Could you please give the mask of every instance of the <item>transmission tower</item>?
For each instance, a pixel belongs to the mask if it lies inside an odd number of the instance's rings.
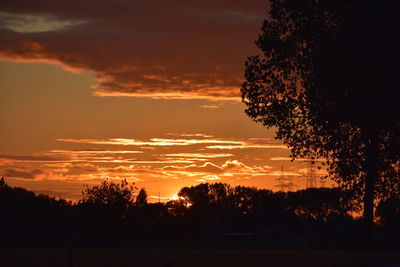
[[[307,162],[307,169],[306,184],[306,188],[315,188],[317,187],[317,183],[316,168],[314,164],[310,158]]]
[[[284,175],[283,166],[281,166],[281,172],[280,176],[276,179],[277,183],[274,187],[276,187],[280,190],[278,191],[287,192],[292,191],[295,186],[295,185],[292,181],[292,177],[290,176],[286,176]]]

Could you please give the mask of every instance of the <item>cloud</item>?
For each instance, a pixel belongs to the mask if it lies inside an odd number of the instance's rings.
[[[232,144],[232,145],[236,144],[240,145],[243,142],[234,140],[212,139],[177,139],[157,138],[153,138],[148,141],[143,141],[134,139],[120,138],[114,138],[110,139],[57,139],[57,141],[64,142],[84,144],[93,144],[110,145],[133,146],[183,146],[201,144]]]
[[[62,169],[66,170],[63,172],[63,175],[77,175],[91,173],[95,173],[99,171],[99,168],[91,164],[71,164],[65,168]]]
[[[1,170],[1,176],[8,177],[18,178],[29,179],[33,179],[37,176],[44,173],[42,170],[36,169],[28,171],[23,170],[19,169],[8,168],[8,169]]]
[[[57,141],[64,142],[86,144],[116,145],[127,146],[140,146],[144,147],[149,146],[159,147],[172,146],[206,145],[206,149],[219,149],[223,150],[246,149],[252,148],[271,149],[288,149],[287,145],[276,143],[272,143],[268,140],[261,139],[249,140],[239,140],[216,138],[186,139],[188,138],[153,138],[148,141],[144,141],[140,140],[123,138],[113,138],[111,139],[57,139]]]
[[[242,163],[237,160],[231,160],[233,161],[228,161],[223,164],[222,167],[224,170],[237,169],[248,169],[250,168],[246,166],[246,165]]]
[[[294,161],[300,163],[310,162],[311,160],[306,158],[301,158],[295,159],[295,160],[289,157],[273,157],[269,159],[273,161]],[[313,159],[314,162],[326,162],[326,159],[321,158],[320,158]]]
[[[268,175],[277,176],[303,176],[304,174],[302,173],[290,171],[284,171],[284,172],[276,170],[277,171],[273,171],[269,173],[268,174]]]
[[[19,162],[44,162],[63,161],[67,161],[71,158],[65,155],[60,156],[48,155],[8,155],[2,154],[1,156],[0,154],[0,159],[8,161]]]
[[[248,142],[244,142],[238,145],[217,145],[207,146],[208,149],[218,149],[225,150],[242,149],[255,148],[274,149],[287,149],[289,148],[285,145],[281,144],[259,144]]]
[[[263,175],[269,172],[270,167],[265,168],[261,167],[254,167],[248,166],[241,162],[237,160],[229,160],[220,165],[215,164],[210,162],[207,162],[202,165],[198,165],[194,164],[187,166],[166,166],[162,168],[165,171],[177,172],[182,174],[186,174],[190,176],[197,175],[207,174],[211,173],[212,174],[222,174],[225,176],[251,175],[249,176],[256,175]]]
[[[166,135],[174,136],[187,137],[196,137],[209,138],[213,138],[214,136],[214,135],[198,133],[167,133]]]
[[[150,180],[171,179],[179,180],[196,179],[202,179],[206,175],[218,175],[222,180],[230,177],[237,180],[268,175],[274,175],[272,168],[261,161],[254,165],[255,157],[243,152],[242,149],[281,148],[286,147],[278,143],[273,143],[269,138],[253,138],[241,139],[216,137],[208,134],[190,133],[183,134],[168,133],[169,138],[162,137],[143,139],[118,138],[102,139],[56,139],[69,148],[59,149],[53,149],[45,153],[28,155],[0,155],[3,170],[12,169],[25,172],[24,177],[33,176],[31,170],[40,168],[46,171],[47,179],[62,179],[91,180],[102,179],[106,177],[132,177],[136,179]],[[211,153],[216,150],[215,146],[222,148],[232,146],[231,153]],[[130,146],[141,149],[125,149]],[[22,165],[26,170],[18,170]],[[151,151],[145,148],[153,148]],[[75,144],[80,146],[74,148]]]
[[[143,153],[142,151],[122,150],[110,150],[90,149],[78,149],[66,150],[57,149],[53,150],[50,150],[50,152],[55,153],[71,154],[80,155],[84,155],[89,156],[87,155],[108,154],[132,154]]]
[[[266,138],[224,138],[208,134],[192,133],[169,133],[158,137],[137,139],[129,138],[114,138],[60,139],[51,150],[40,153],[28,154],[0,155],[0,174],[6,174],[15,184],[23,182],[37,189],[42,190],[58,188],[63,190],[62,186],[55,186],[55,181],[62,181],[59,185],[67,186],[73,183],[77,185],[86,184],[95,184],[102,181],[106,178],[115,179],[126,178],[150,190],[148,194],[157,195],[158,190],[163,195],[172,195],[178,191],[180,187],[193,185],[199,182],[208,182],[217,181],[238,184],[272,188],[275,178],[281,174],[277,166],[271,167],[271,157],[287,157],[287,148],[275,140]],[[297,175],[299,181],[306,180],[298,169],[305,168],[305,164],[294,164],[292,169],[286,167],[291,162],[285,164],[286,175]],[[81,190],[81,186],[73,189],[77,198]],[[234,149],[222,150],[225,146],[234,147]],[[37,171],[42,169],[43,173]]]
[[[58,31],[84,23],[84,21],[64,20],[56,18],[50,15],[32,14],[16,14],[4,12],[0,12],[1,28],[9,29],[10,30],[21,33],[45,32],[52,31]]]
[[[44,162],[42,163],[50,162],[69,163],[76,162],[74,163],[85,162],[112,162],[119,163],[124,162],[129,163],[135,161],[135,158],[129,158],[129,155],[132,154],[140,153],[142,152],[130,151],[89,151],[57,150],[52,150],[44,154],[22,155],[0,155],[0,162],[14,162],[39,163]],[[126,157],[118,156],[120,154]]]
[[[202,105],[198,107],[201,107],[199,108],[208,109],[215,109],[220,108],[220,105]]]
[[[199,179],[194,180],[200,182],[207,182],[211,181],[222,180],[220,179],[222,178],[217,175],[206,175]]]
[[[223,173],[224,171],[222,168],[212,163],[208,162],[200,166],[195,166],[195,165],[187,167],[184,170],[188,172],[192,172],[196,173],[200,172],[201,173]]]
[[[179,172],[192,173],[222,173],[224,172],[222,168],[210,162],[207,162],[202,165],[198,166],[194,164],[187,166],[166,166],[162,168],[162,170],[167,171]]]
[[[199,158],[214,158],[229,157],[233,156],[233,154],[227,153],[174,153],[172,154],[165,154],[162,156],[173,157],[181,157],[188,158],[186,157],[192,158],[190,157]]]
[[[245,58],[257,52],[254,41],[257,37],[268,7],[266,1],[252,0],[191,0],[187,1],[171,0],[127,1],[123,0],[107,1],[83,1],[76,5],[67,0],[51,1],[47,0],[41,1],[22,0],[20,1],[6,0],[0,3],[4,21],[0,26],[0,55],[3,59],[19,61],[37,61],[61,64],[70,70],[90,70],[97,76],[98,84],[94,87],[96,96],[125,96],[159,98],[194,99],[201,98],[240,101],[239,88],[242,81]]]
[[[288,157],[273,157],[271,158],[270,159],[270,160],[275,161],[292,161],[292,158]]]

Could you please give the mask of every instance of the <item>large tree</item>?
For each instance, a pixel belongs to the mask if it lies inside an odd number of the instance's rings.
[[[364,218],[369,228],[373,226],[373,200],[399,194],[400,126],[399,97],[399,41],[400,35],[399,28],[400,1],[326,0],[271,0],[271,7],[268,17],[264,22],[257,44],[263,53],[247,58],[245,75],[246,79],[241,88],[243,101],[247,107],[246,112],[248,116],[268,127],[277,127],[277,137],[290,146],[292,157],[326,158],[329,174],[344,190],[352,192],[352,196],[363,202],[364,208]]]

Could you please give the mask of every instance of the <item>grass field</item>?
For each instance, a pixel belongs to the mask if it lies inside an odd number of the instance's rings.
[[[395,252],[381,252],[333,251],[297,250],[233,249],[163,249],[155,248],[153,249],[79,249],[74,251],[74,267],[110,266],[167,267],[200,266],[230,266],[234,267],[245,266],[300,266],[325,266],[329,267],[348,266],[381,266],[400,267],[400,254]],[[27,249],[23,250],[19,249],[17,250],[0,250],[0,266],[36,266],[40,267],[57,266],[67,266],[67,251],[59,249]]]

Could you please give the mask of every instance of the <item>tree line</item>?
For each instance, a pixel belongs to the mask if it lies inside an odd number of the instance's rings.
[[[0,181],[0,204],[3,247],[13,247],[62,246],[73,239],[77,246],[87,247],[108,246],[155,246],[169,244],[191,246],[235,245],[242,246],[282,247],[301,246],[357,248],[363,242],[362,221],[358,216],[361,210],[360,205],[347,196],[346,193],[336,188],[313,188],[291,192],[273,192],[269,190],[243,186],[233,186],[223,183],[204,183],[194,186],[182,188],[178,193],[179,199],[160,203],[148,203],[146,189],[138,189],[124,180],[118,183],[107,179],[99,185],[84,188],[81,200],[75,203],[43,195],[37,195],[26,189],[8,186],[3,177]],[[400,198],[390,198],[380,202],[376,210],[376,231],[380,236],[380,245],[391,248],[396,247],[396,238],[400,237]]]

